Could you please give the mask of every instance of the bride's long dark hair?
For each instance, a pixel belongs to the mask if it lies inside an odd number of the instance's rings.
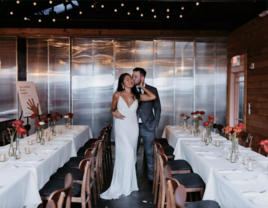
[[[125,91],[124,90],[122,87],[122,83],[123,85],[125,76],[129,75],[131,78],[131,75],[127,73],[124,73],[120,75],[118,82],[117,92]],[[135,84],[131,89],[131,91],[136,98],[136,99],[140,99],[140,95],[136,88]]]

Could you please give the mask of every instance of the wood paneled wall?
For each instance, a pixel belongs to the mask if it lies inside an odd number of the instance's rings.
[[[228,47],[227,51],[228,55],[228,79],[230,79],[230,74],[231,66],[230,61],[233,56],[238,55],[247,54],[247,101],[246,105],[250,102],[253,106],[251,110],[251,114],[246,116],[248,117],[246,121],[247,125],[246,131],[254,136],[254,140],[253,147],[256,152],[259,147],[258,144],[262,139],[268,139],[268,16],[263,18],[258,17],[251,21],[229,34],[228,39]],[[255,69],[250,69],[250,64],[255,63]],[[227,115],[227,121],[229,118]],[[228,106],[228,100],[227,103]]]

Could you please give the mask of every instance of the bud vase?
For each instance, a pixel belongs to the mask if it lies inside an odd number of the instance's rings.
[[[230,161],[231,163],[235,163],[237,158],[236,153],[236,135],[233,139],[232,137],[232,151],[230,157]]]
[[[40,144],[43,145],[45,144],[44,134],[44,130],[42,127],[40,130],[40,135],[39,133],[40,137]]]
[[[14,156],[14,149],[13,144],[14,136],[11,136],[10,139],[10,145],[8,154],[10,157]]]
[[[65,121],[65,127],[68,128],[69,124],[68,122],[68,118],[66,118]]]
[[[40,143],[40,130],[38,129],[36,133],[36,143]]]
[[[20,139],[21,138],[17,137],[16,142],[16,146],[15,157],[16,159],[20,159],[21,158],[20,143]]]
[[[52,122],[51,123],[52,135],[55,136],[56,136],[56,122],[54,121]]]
[[[195,128],[194,132],[194,136],[197,137],[198,137],[199,131],[199,121],[195,121],[194,124],[194,128]]]
[[[210,144],[208,143],[212,143],[211,129],[211,127],[207,127],[206,130],[206,140],[205,144],[208,145]]]
[[[184,120],[184,129],[188,128],[187,127],[187,120]]]

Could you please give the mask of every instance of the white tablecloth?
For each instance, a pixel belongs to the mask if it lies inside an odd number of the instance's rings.
[[[57,134],[57,136],[51,136],[51,141],[46,141],[45,145],[40,145],[40,143],[36,143],[33,145],[28,146],[28,140],[30,139],[35,140],[36,135],[32,135],[21,140],[20,141],[22,156],[21,160],[16,160],[12,158],[8,161],[4,163],[7,165],[12,165],[19,166],[19,170],[25,168],[29,170],[36,186],[37,190],[40,190],[49,180],[50,176],[56,172],[58,168],[64,165],[69,159],[71,157],[77,156],[77,152],[79,148],[83,146],[88,139],[92,137],[91,131],[88,126],[72,126],[72,129],[67,129],[63,126],[56,126],[57,130],[62,129],[64,134]],[[32,153],[28,155],[25,154],[24,147],[31,147]],[[4,147],[0,148],[0,154],[7,150],[9,146]],[[16,194],[12,196],[16,199]],[[39,199],[40,200],[39,194],[37,191]],[[0,184],[2,179],[0,178]],[[1,202],[0,200],[0,208],[1,206]],[[36,201],[38,200],[36,197]]]
[[[248,191],[258,191],[268,190],[268,181],[266,176],[263,172],[265,167],[257,162],[254,171],[247,171],[246,166],[242,164],[242,162],[238,160],[236,163],[230,163],[230,161],[226,160],[224,156],[225,152],[228,152],[226,147],[232,147],[227,144],[232,142],[228,141],[222,141],[221,147],[209,146],[195,147],[197,146],[190,146],[191,144],[195,145],[200,143],[200,140],[193,140],[189,141],[181,141],[181,150],[182,158],[188,161],[192,168],[195,173],[199,174],[206,184],[206,187],[203,199],[206,200],[215,200],[219,203],[222,208],[239,208],[268,207],[268,205],[263,206],[257,205],[250,201],[250,197],[244,196],[243,192]],[[257,176],[257,178],[253,180],[243,181],[231,181],[223,177],[229,174],[239,174],[238,177],[242,175],[248,175],[246,174]],[[239,148],[241,152],[244,151],[249,152],[248,157],[253,159],[258,157],[258,160],[266,160],[266,158],[254,152],[240,146]],[[217,158],[207,158],[203,156],[200,156],[200,152],[205,152],[208,151],[207,154],[212,153],[221,156]],[[226,173],[220,172],[218,171],[222,169],[237,170],[234,172],[230,171]],[[266,196],[268,199],[268,191]]]
[[[3,167],[0,166],[0,207],[3,208],[22,208],[23,206],[32,205],[37,205],[41,203],[41,199],[40,198],[39,193],[32,175],[31,175],[29,170],[25,168],[17,168],[13,166]]]
[[[194,136],[190,134],[190,130],[184,130],[182,127],[178,126],[171,126],[169,125],[165,127],[165,128],[162,135],[162,138],[166,138],[168,141],[169,145],[173,147],[174,149],[175,160],[176,159],[180,159],[182,158],[181,153],[181,149],[180,144],[181,146],[181,141],[186,140],[195,140],[199,137],[201,141],[201,135],[197,137]],[[219,135],[213,132],[212,133],[212,138],[214,139],[216,139],[227,140]]]

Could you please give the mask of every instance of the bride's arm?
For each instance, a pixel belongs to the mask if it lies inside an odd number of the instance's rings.
[[[117,105],[119,98],[119,93],[117,92],[115,92],[113,96],[112,105],[110,111],[113,116],[119,119],[123,119],[126,117],[122,115],[117,109]]]
[[[140,87],[143,89],[146,94],[140,94],[140,99],[138,100],[143,101],[150,101],[156,99],[156,95],[155,95],[149,90],[144,87],[144,77],[141,77],[141,82]]]

